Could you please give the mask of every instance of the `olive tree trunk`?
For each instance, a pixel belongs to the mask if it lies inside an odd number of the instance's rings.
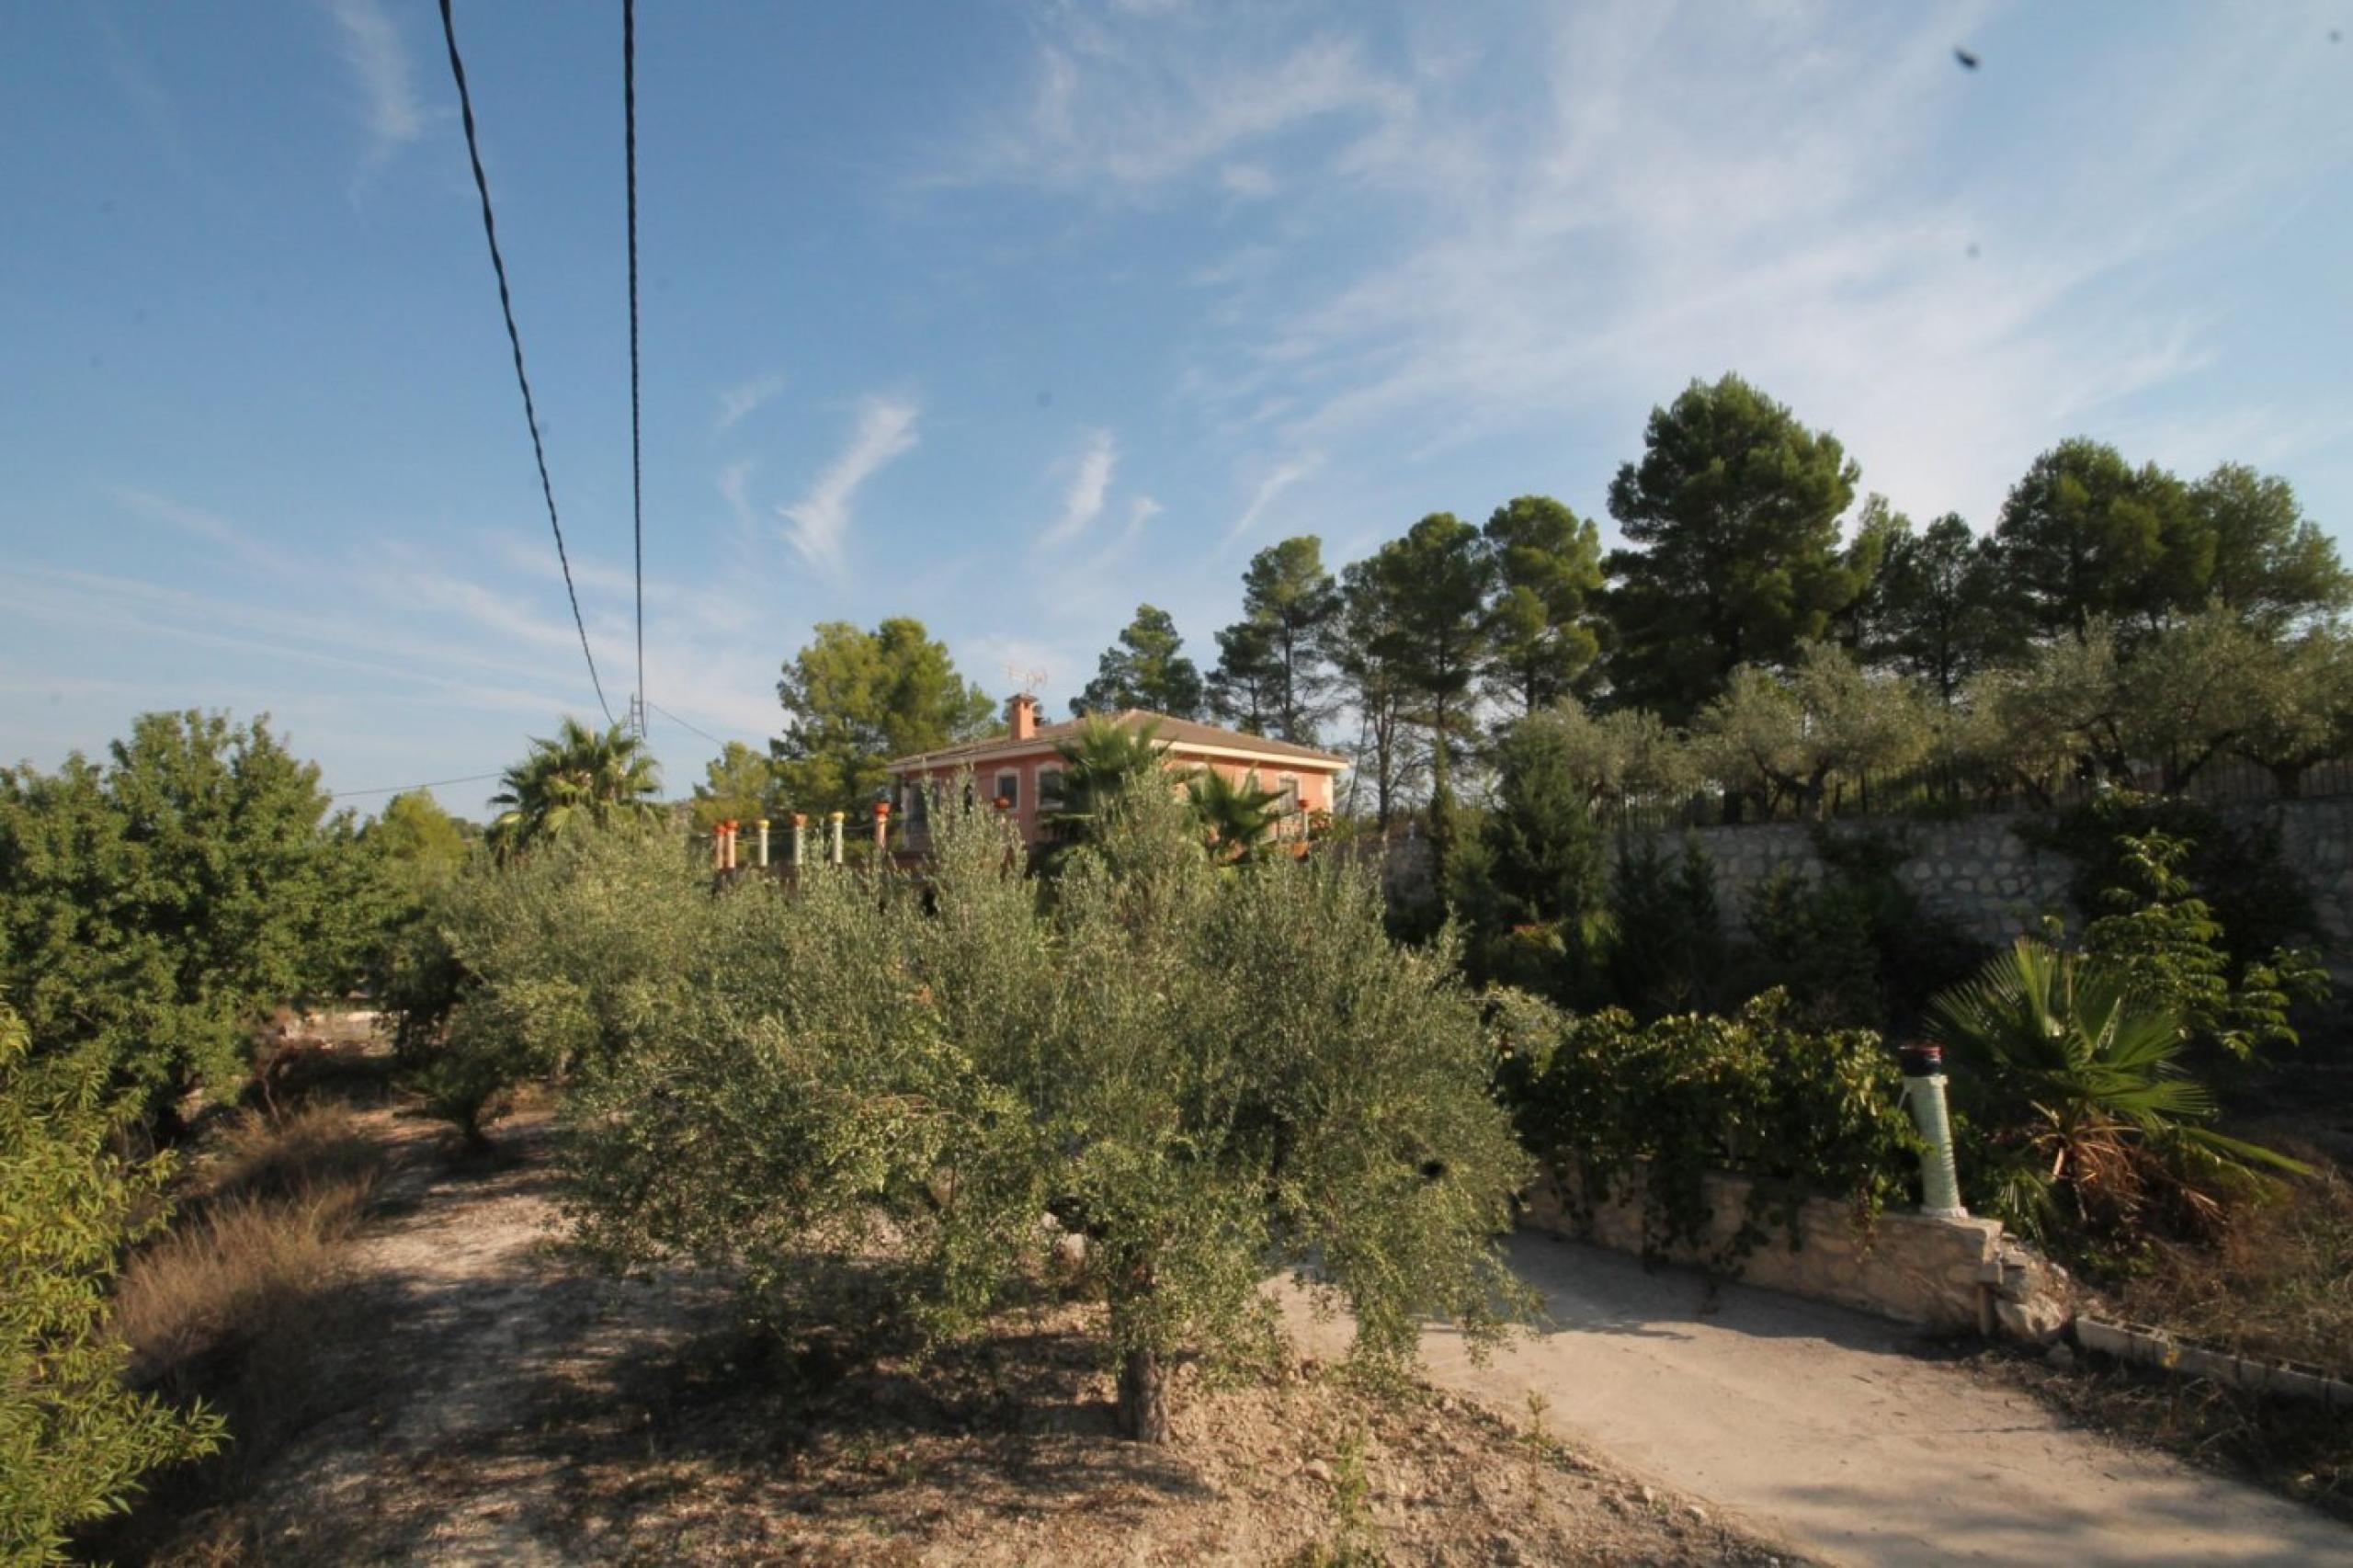
[[[1169,1435],[1165,1373],[1155,1338],[1147,1324],[1135,1321],[1154,1291],[1154,1271],[1148,1260],[1114,1273],[1115,1284],[1108,1301],[1113,1342],[1122,1347],[1117,1391],[1116,1424],[1123,1436],[1142,1443],[1165,1443]]]
[[[1117,1420],[1121,1435],[1140,1442],[1158,1444],[1168,1440],[1169,1427],[1163,1369],[1156,1350],[1137,1347],[1125,1353],[1118,1383]]]

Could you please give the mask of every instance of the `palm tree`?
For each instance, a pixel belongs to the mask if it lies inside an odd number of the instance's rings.
[[[1188,779],[1188,791],[1193,812],[1206,832],[1212,858],[1221,863],[1241,863],[1253,859],[1273,833],[1282,814],[1280,794],[1259,788],[1255,769],[1245,781],[1236,782],[1209,767],[1202,767]]]
[[[1131,730],[1100,717],[1085,720],[1075,735],[1058,744],[1057,749],[1063,760],[1063,807],[1051,820],[1062,835],[1082,839],[1091,836],[1098,822],[1123,791],[1161,770],[1165,747],[1157,742],[1158,720],[1147,720]]]
[[[584,825],[605,826],[619,822],[648,823],[661,816],[659,768],[638,738],[618,724],[599,733],[566,716],[555,739],[532,738],[527,757],[506,770],[492,803],[506,808],[492,824],[490,844],[501,860]]]
[[[2188,1035],[2175,1012],[2136,992],[2126,971],[2021,937],[2009,950],[1995,956],[1975,978],[1939,994],[1928,1006],[1931,1031],[1962,1062],[1979,1070],[1995,1106],[1991,1138],[2011,1156],[1994,1203],[2007,1221],[2034,1234],[2064,1219],[2127,1235],[2137,1229],[2153,1197],[2171,1197],[2195,1220],[2211,1220],[2219,1207],[2207,1188],[2262,1165],[2300,1174],[2306,1167],[2271,1151],[2219,1133],[2207,1125],[2216,1111],[2211,1094],[2179,1066]]]

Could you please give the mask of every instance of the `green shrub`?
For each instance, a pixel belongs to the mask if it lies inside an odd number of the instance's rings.
[[[1609,896],[1607,947],[1599,963],[1610,1000],[1642,1017],[1707,1007],[1726,998],[1728,949],[1711,863],[1696,834],[1687,835],[1680,857],[1670,861],[1653,835],[1622,835]]]
[[[1865,1219],[1906,1192],[1916,1165],[1917,1138],[1898,1102],[1901,1082],[1893,1056],[1869,1030],[1808,1030],[1792,1024],[1786,997],[1775,990],[1750,1001],[1733,1016],[1672,1015],[1643,1026],[1620,1009],[1566,1017],[1528,998],[1512,999],[1504,1009],[1507,1050],[1502,1077],[1528,1145],[1555,1168],[1574,1170],[1577,1194],[1588,1205],[1624,1193],[1642,1167],[1646,1239],[1656,1248],[1703,1243],[1711,1218],[1702,1181],[1711,1169],[1754,1177],[1749,1210],[1734,1241],[1714,1262],[1730,1267],[1766,1235],[1763,1221],[1777,1215],[1793,1241],[1797,1204],[1813,1195],[1844,1199]]]
[[[2234,964],[2223,927],[2180,871],[2191,850],[2188,843],[2155,829],[2120,837],[2117,846],[2120,882],[2104,892],[2105,912],[2084,931],[2084,952],[2128,976],[2136,994],[2178,1018],[2193,1047],[2211,1059],[2246,1063],[2268,1049],[2295,1047],[2301,1039],[2290,1021],[2291,1006],[2325,1001],[2330,990],[2327,973],[2311,952],[2285,948]]]
[[[1901,837],[1872,832],[1840,833],[1823,826],[1812,835],[1824,873],[1813,878],[1783,869],[1751,893],[1745,915],[1751,940],[1735,965],[1746,992],[1779,986],[1789,992],[1800,1020],[1815,1028],[1864,1027],[1894,1036],[1910,1032],[1933,994],[1970,975],[1985,956],[1985,949],[1947,920],[1929,915],[1895,874],[1910,853]]]
[[[2122,789],[2100,790],[2090,801],[2052,817],[2022,817],[2014,830],[2028,843],[2063,855],[2075,867],[2069,893],[2075,907],[2092,918],[2112,908],[2112,891],[2142,888],[2146,881],[2129,842],[2154,831],[2187,846],[2174,869],[2196,895],[2207,902],[2233,971],[2263,960],[2276,949],[2313,943],[2322,933],[2315,905],[2295,869],[2287,864],[2274,827],[2234,824],[2203,803],[2177,797],[2146,797]]]
[[[143,1472],[203,1454],[218,1446],[221,1424],[202,1412],[180,1411],[125,1387],[129,1351],[109,1318],[108,1290],[124,1246],[163,1222],[163,1163],[129,1164],[109,1151],[110,1119],[100,1109],[100,1064],[93,1061],[29,1065],[26,1030],[15,1013],[0,1006],[0,1562],[63,1561],[66,1536],[74,1527],[123,1509]]]
[[[260,721],[234,727],[223,717],[188,712],[142,714],[102,767],[74,756],[52,776],[26,767],[0,770],[0,984],[24,1016],[40,1052],[91,1052],[103,1062],[112,1088],[134,1096],[141,1110],[162,1112],[191,1086],[231,1099],[244,1087],[256,1027],[272,1006],[304,995],[344,989],[356,976],[385,908],[370,857],[357,852],[348,815],[332,816],[315,767],[294,758]]]
[[[692,996],[732,983],[706,944],[715,907],[740,911],[778,896],[771,879],[744,879],[738,894],[714,903],[708,874],[669,835],[620,825],[579,828],[505,863],[479,856],[429,905],[391,1000],[401,1011],[398,1035],[412,1086],[473,1142],[502,1115],[517,1086],[535,1079],[554,1080],[610,1061],[654,1015],[684,1006]]]
[[[1377,1365],[1410,1355],[1426,1314],[1445,1314],[1483,1338],[1526,1299],[1493,1244],[1527,1169],[1506,1118],[1487,1094],[1491,1052],[1476,1007],[1453,977],[1454,949],[1400,950],[1382,937],[1381,901],[1369,878],[1311,860],[1218,871],[1174,800],[1132,790],[1067,859],[1051,907],[1043,911],[1008,829],[984,813],[937,811],[926,880],[815,869],[789,898],[739,887],[705,899],[688,950],[689,983],[610,1015],[613,1049],[578,1074],[566,1118],[582,1231],[594,1251],[623,1267],[680,1258],[730,1269],[768,1311],[822,1311],[825,1257],[860,1259],[918,1327],[934,1335],[969,1331],[1043,1273],[1057,1229],[1086,1238],[1080,1282],[1106,1301],[1124,1427],[1141,1437],[1165,1435],[1164,1368],[1182,1349],[1241,1356],[1270,1345],[1269,1306],[1257,1287],[1270,1267],[1306,1268],[1357,1312],[1359,1353]],[[484,956],[485,994],[563,959],[555,922],[529,914],[548,947]]]

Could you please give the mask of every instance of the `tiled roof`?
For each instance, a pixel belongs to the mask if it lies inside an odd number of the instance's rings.
[[[1275,759],[1294,760],[1336,769],[1348,765],[1348,759],[1337,754],[1142,710],[1131,709],[1113,715],[1095,716],[1122,729],[1131,730],[1148,722],[1156,722],[1155,741],[1182,748],[1216,748]],[[1017,741],[1006,734],[892,759],[886,767],[893,770],[921,767],[932,767],[1053,747],[1078,735],[1088,720],[1075,719],[1040,725],[1030,737]]]

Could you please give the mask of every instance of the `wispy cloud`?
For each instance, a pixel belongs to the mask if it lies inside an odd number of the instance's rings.
[[[1229,194],[1245,199],[1263,199],[1275,194],[1279,186],[1276,176],[1263,165],[1246,163],[1237,163],[1226,166],[1220,172],[1219,184]]]
[[[1310,451],[1281,462],[1262,480],[1251,499],[1221,542],[1221,552],[1228,551],[1251,534],[1267,510],[1287,491],[1319,470],[1324,460],[1322,454]]]
[[[1108,572],[1131,554],[1142,539],[1151,519],[1164,512],[1165,507],[1152,497],[1139,495],[1131,502],[1126,521],[1116,535],[1085,561],[1080,574],[1086,579],[1097,583],[1108,583]]]
[[[1398,81],[1369,64],[1360,43],[1342,37],[1280,41],[1231,16],[1214,23],[1181,15],[1142,18],[1134,28],[1099,26],[1076,17],[1041,47],[1030,97],[1014,116],[963,141],[940,176],[951,182],[1011,180],[1142,194],[1160,182],[1217,167],[1221,180],[1267,185],[1233,154],[1326,121],[1385,122],[1412,110],[1412,96]]]
[[[786,385],[786,379],[779,372],[756,377],[721,390],[718,395],[717,432],[724,433],[778,396]]]
[[[214,513],[183,504],[170,497],[139,488],[117,485],[109,488],[109,494],[127,509],[146,519],[162,524],[206,544],[219,553],[271,574],[283,575],[294,569],[289,558]]]
[[[1160,503],[1149,496],[1137,496],[1131,504],[1129,519],[1120,537],[1119,544],[1121,549],[1132,544],[1140,538],[1151,518],[1161,514],[1165,509]]]
[[[742,460],[723,465],[715,480],[716,486],[740,529],[746,533],[753,531],[756,524],[756,517],[749,497],[749,481],[757,466],[753,460]]]
[[[842,538],[852,517],[852,506],[858,490],[876,472],[917,445],[918,410],[914,403],[871,396],[863,403],[852,439],[801,500],[778,511],[790,524],[785,537],[812,566],[836,573],[842,564]]]
[[[1869,482],[1913,510],[1987,512],[2036,449],[2075,427],[2118,425],[2213,367],[2222,317],[2200,314],[2157,279],[2173,261],[2278,219],[2277,198],[2316,199],[2315,175],[2353,159],[2353,124],[2327,106],[2312,14],[2285,7],[2253,19],[2206,15],[2100,40],[2102,75],[2137,87],[2096,114],[2073,95],[2032,91],[1954,63],[1953,39],[2032,35],[1989,0],[1935,8],[1824,13],[1804,6],[1714,15],[1665,5],[1587,5],[1517,17],[1506,50],[1469,30],[1406,16],[1395,52],[1327,30],[1302,38],[1295,12],[1146,18],[1061,11],[1040,25],[1034,81],[1007,118],[982,132],[970,175],[1104,202],[1287,193],[1238,216],[1233,248],[1193,272],[1204,293],[1179,391],[1236,443],[1339,451],[1368,444],[1405,459],[1611,420],[1635,439],[1640,410],[1691,379],[1739,369],[1858,451]],[[1294,476],[1252,503],[1241,533]]]
[[[1097,431],[1091,435],[1086,448],[1074,468],[1060,515],[1037,537],[1036,547],[1043,551],[1066,543],[1086,530],[1103,511],[1118,459],[1116,441],[1109,431]]]
[[[427,119],[418,97],[410,58],[394,21],[379,0],[330,0],[330,11],[339,28],[341,51],[359,88],[361,119],[369,139],[369,162],[378,165],[423,135]]]

